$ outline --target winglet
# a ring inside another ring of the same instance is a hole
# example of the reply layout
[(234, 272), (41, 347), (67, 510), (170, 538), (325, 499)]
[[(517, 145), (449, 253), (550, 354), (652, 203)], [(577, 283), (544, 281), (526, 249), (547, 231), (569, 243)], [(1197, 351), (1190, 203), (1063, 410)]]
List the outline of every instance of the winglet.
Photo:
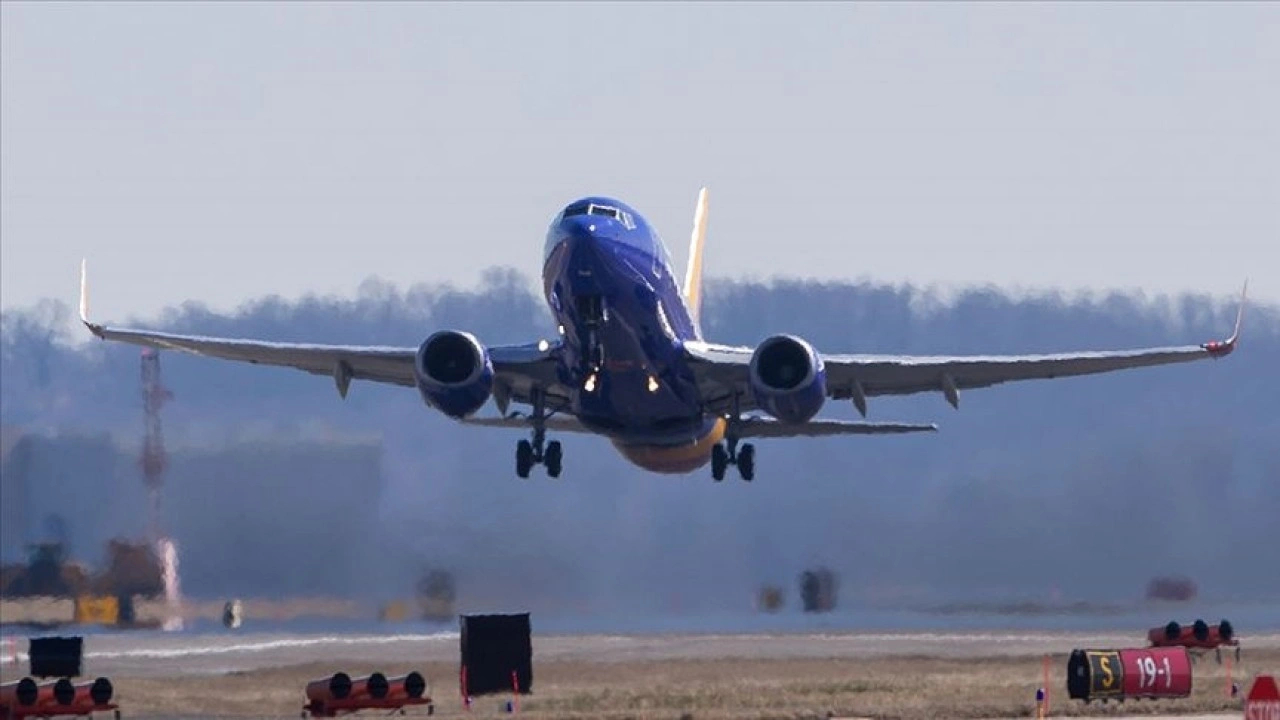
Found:
[(90, 321), (88, 317), (87, 267), (87, 259), (82, 259), (80, 289), (79, 315), (81, 321), (91, 333), (100, 338), (104, 337), (101, 326), (95, 324)]
[(1243, 317), (1247, 301), (1247, 289), (1248, 281), (1246, 278), (1243, 288), (1234, 328), (1232, 335), (1226, 341), (1212, 341), (1201, 345), (1213, 358), (1222, 357), (1229, 354), (1235, 349), (1240, 335)]
[(694, 225), (691, 235), (690, 247), (683, 292), (692, 319), (700, 337), (700, 317), (703, 253), (705, 242), (708, 206), (708, 189), (704, 186), (700, 191), (695, 211)]

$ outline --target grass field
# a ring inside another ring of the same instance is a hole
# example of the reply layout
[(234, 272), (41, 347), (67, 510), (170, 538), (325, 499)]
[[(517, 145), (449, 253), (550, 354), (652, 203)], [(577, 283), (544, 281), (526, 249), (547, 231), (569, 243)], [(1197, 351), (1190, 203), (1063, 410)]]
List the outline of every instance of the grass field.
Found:
[[(913, 719), (1034, 717), (1034, 696), (1043, 676), (1040, 656), (942, 659), (917, 655), (887, 658), (662, 660), (620, 662), (568, 660), (535, 662), (533, 694), (520, 698), (520, 715), (532, 718), (690, 718), (694, 719), (871, 717)], [(128, 717), (297, 717), (303, 702), (302, 689), (307, 681), (341, 670), (351, 672), (360, 666), (338, 660), (208, 677), (117, 678), (117, 696)], [(1192, 697), (1183, 700), (1085, 704), (1065, 698), (1065, 655), (1050, 656), (1050, 709), (1053, 716), (1104, 716), (1122, 714), (1172, 714), (1240, 711), (1242, 701), (1226, 697), (1225, 667), (1206, 657), (1195, 666)], [(389, 674), (416, 669), (426, 673), (436, 704), (436, 716), (464, 716), (457, 688), (457, 663), (436, 662), (415, 665), (392, 665), (378, 669)], [(1280, 649), (1247, 652), (1236, 675), (1244, 689), (1252, 672), (1280, 669)], [(469, 717), (500, 716), (506, 695), (477, 698)]]

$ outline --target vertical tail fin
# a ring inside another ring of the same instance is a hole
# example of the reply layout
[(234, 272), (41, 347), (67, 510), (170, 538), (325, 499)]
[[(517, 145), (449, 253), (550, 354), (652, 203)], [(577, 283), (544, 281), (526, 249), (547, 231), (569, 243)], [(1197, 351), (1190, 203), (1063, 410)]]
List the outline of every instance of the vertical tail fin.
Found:
[(683, 292), (688, 309), (695, 328), (700, 338), (701, 334), (700, 314), (702, 295), (702, 283), (703, 253), (705, 242), (708, 205), (708, 190), (704, 186), (700, 191), (696, 207)]

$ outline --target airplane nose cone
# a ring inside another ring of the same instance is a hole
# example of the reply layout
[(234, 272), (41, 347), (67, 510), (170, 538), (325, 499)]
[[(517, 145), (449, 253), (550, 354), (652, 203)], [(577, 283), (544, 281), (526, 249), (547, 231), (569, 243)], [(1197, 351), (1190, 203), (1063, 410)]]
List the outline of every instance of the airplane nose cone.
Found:
[(577, 242), (588, 242), (594, 240), (598, 235), (600, 228), (594, 217), (586, 215), (579, 215), (564, 219), (561, 229), (567, 239)]
[(600, 256), (606, 247), (609, 234), (600, 218), (594, 218), (590, 216), (574, 216), (564, 220), (560, 229), (562, 242), (572, 257), (577, 258), (577, 262), (581, 263)]

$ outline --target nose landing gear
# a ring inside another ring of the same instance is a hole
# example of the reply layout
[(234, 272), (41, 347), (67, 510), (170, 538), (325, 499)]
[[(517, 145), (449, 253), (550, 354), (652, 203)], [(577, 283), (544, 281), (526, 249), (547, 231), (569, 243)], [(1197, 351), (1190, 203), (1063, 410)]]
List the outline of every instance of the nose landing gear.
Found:
[(580, 295), (575, 297), (576, 310), (586, 330), (583, 351), (583, 358), (588, 367), (597, 373), (604, 364), (604, 349), (599, 337), (600, 328), (609, 320), (608, 306), (603, 297), (599, 295)]
[(535, 430), (535, 438), (533, 442), (524, 438), (518, 442), (516, 454), (516, 466), (517, 476), (522, 479), (528, 478), (533, 466), (537, 464), (543, 464), (546, 468), (548, 476), (552, 478), (559, 478), (562, 468), (562, 449), (560, 441), (552, 441), (544, 445)]

